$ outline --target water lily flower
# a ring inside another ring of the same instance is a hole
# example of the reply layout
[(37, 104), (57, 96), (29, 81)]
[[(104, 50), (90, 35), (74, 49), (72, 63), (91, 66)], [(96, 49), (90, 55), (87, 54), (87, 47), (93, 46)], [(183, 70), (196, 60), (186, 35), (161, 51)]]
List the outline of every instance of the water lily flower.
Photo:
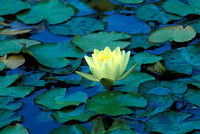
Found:
[(125, 73), (124, 72), (127, 66), (130, 56), (130, 51), (126, 53), (125, 52), (123, 49), (121, 52), (120, 47), (118, 47), (113, 51), (111, 51), (109, 47), (104, 48), (106, 49), (100, 51), (96, 49), (94, 49), (94, 54), (93, 52), (92, 57), (85, 56), (86, 61), (88, 64), (93, 75), (84, 73), (77, 71), (75, 72), (78, 74), (87, 79), (92, 80), (90, 81), (100, 82), (104, 87), (108, 89), (114, 84), (116, 80), (120, 80), (124, 79), (130, 75), (137, 65), (136, 63), (130, 70)]

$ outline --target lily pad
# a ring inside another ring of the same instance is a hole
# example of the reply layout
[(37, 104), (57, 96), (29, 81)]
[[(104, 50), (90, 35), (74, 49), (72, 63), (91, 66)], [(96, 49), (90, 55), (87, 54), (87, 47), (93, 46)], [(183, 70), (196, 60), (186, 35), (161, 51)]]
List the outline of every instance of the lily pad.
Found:
[(156, 21), (160, 23), (165, 24), (170, 21), (173, 20), (178, 20), (182, 18), (182, 17), (177, 16), (170, 14), (167, 13), (161, 10), (160, 8), (153, 4), (147, 4), (145, 5), (144, 5), (136, 9), (135, 13), (137, 18), (138, 18), (145, 21)]
[(0, 88), (6, 88), (16, 81), (17, 79), (21, 77), (22, 74), (16, 73), (17, 74), (13, 74), (4, 76), (0, 76)]
[(31, 93), (34, 89), (34, 87), (26, 86), (11, 86), (13, 87), (1, 88), (0, 89), (0, 96), (11, 96), (15, 98), (23, 98)]
[(0, 34), (5, 35), (16, 35), (28, 33), (32, 30), (30, 29), (22, 29), (24, 30), (16, 29), (0, 29)]
[[(128, 114), (133, 114), (133, 111), (128, 108), (129, 107), (138, 107), (143, 108), (147, 105), (147, 101), (141, 96), (138, 94), (133, 92), (129, 93), (125, 93), (113, 91), (109, 91), (111, 92), (103, 92), (99, 93), (91, 98), (92, 99), (88, 99), (86, 105), (86, 109), (94, 112), (98, 114), (103, 114), (115, 116), (119, 115)], [(130, 101), (127, 101), (128, 100)]]
[(176, 80), (176, 81), (181, 82), (188, 83), (186, 84), (191, 84), (198, 87), (199, 89), (200, 87), (200, 74), (196, 74), (196, 75), (191, 76), (193, 77), (187, 78), (181, 78)]
[(4, 127), (4, 126), (8, 125), (13, 122), (15, 121), (20, 122), (22, 119), (22, 117), (18, 115), (14, 112), (9, 110), (4, 109), (0, 109), (0, 116), (1, 114), (0, 119), (0, 128)]
[[(23, 12), (17, 15), (17, 18), (21, 21), (27, 24), (35, 24), (40, 22), (45, 19), (50, 24), (54, 24), (61, 23), (68, 20), (73, 16), (75, 12), (74, 12), (73, 8), (70, 7), (57, 0), (49, 1), (44, 0), (42, 1), (36, 2), (29, 11)], [(63, 10), (60, 10), (61, 9)]]
[(14, 125), (10, 125), (6, 127), (0, 131), (1, 134), (29, 134), (29, 131), (22, 125), (18, 123)]
[(196, 89), (190, 89), (192, 88), (188, 89), (186, 93), (184, 94), (183, 98), (188, 101), (188, 102), (198, 106), (200, 106), (200, 99), (199, 101), (200, 94), (200, 90)]
[(0, 60), (0, 71), (2, 71), (5, 67), (6, 69), (6, 65), (2, 62)]
[(9, 96), (1, 96), (0, 99), (0, 109), (5, 109), (14, 111), (20, 109), (22, 107), (23, 103), (24, 102), (15, 102), (14, 98)]
[(118, 129), (110, 132), (104, 133), (107, 134), (136, 134), (138, 133), (130, 129)]
[(0, 11), (0, 16), (5, 15), (14, 14), (22, 10), (29, 9), (30, 7), (30, 5), (28, 3), (21, 0), (5, 0), (7, 1), (3, 0), (0, 0), (0, 7), (1, 13)]
[(189, 25), (184, 28), (183, 27), (182, 25), (177, 25), (179, 26), (167, 26), (157, 30), (151, 33), (149, 37), (148, 38), (150, 42), (156, 43), (160, 43), (168, 41), (183, 42), (189, 41), (195, 37), (196, 35), (196, 33), (194, 29), (190, 26)]
[(95, 115), (93, 112), (85, 110), (84, 107), (78, 107), (74, 109), (60, 110), (62, 111), (56, 111), (51, 114), (58, 123), (63, 123), (71, 120), (75, 120), (83, 122), (87, 121), (88, 119)]
[(48, 134), (62, 134), (67, 132), (67, 133), (71, 134), (75, 133), (73, 134), (90, 134), (90, 131), (86, 129), (86, 128), (78, 124), (74, 124), (76, 125), (67, 125), (60, 127), (52, 129), (49, 133), (48, 131)]
[(119, 2), (126, 4), (138, 4), (144, 2), (144, 0), (116, 0)]
[(199, 62), (200, 56), (200, 47), (196, 46), (189, 46), (187, 47), (181, 48), (173, 50), (167, 51), (166, 53), (162, 54), (162, 58), (163, 56), (165, 60), (165, 68), (172, 71), (177, 71), (175, 72), (191, 75), (194, 69), (199, 70), (200, 70), (200, 60)]
[(146, 127), (147, 131), (152, 132), (156, 132), (169, 134), (176, 133), (186, 133), (191, 131), (195, 129), (200, 129), (200, 120), (194, 120), (186, 121), (186, 119), (190, 117), (192, 114), (185, 113), (172, 111), (167, 111), (169, 112), (164, 112), (157, 115), (153, 117), (149, 120), (146, 123)]
[(115, 14), (117, 15), (112, 15), (104, 19), (103, 21), (108, 23), (108, 27), (107, 27), (106, 31), (115, 31), (127, 33), (132, 34), (142, 33), (147, 34), (149, 33), (151, 29), (150, 26), (149, 26), (144, 22), (138, 19), (133, 15), (128, 16), (121, 14)]
[(180, 0), (166, 0), (168, 1), (164, 2), (162, 6), (164, 10), (171, 13), (176, 14), (180, 16), (185, 16), (191, 14), (195, 14), (200, 15), (200, 1), (192, 0), (188, 0), (188, 4), (187, 4)]
[(57, 25), (52, 25), (48, 26), (49, 31), (52, 33), (60, 35), (83, 35), (91, 33), (97, 31), (104, 30), (105, 28), (105, 24), (100, 21), (96, 19), (89, 17), (73, 17), (71, 20), (65, 23)]
[(87, 35), (79, 36), (75, 36), (72, 41), (76, 46), (80, 47), (83, 51), (87, 52), (91, 52), (95, 50), (94, 49), (102, 50), (103, 49), (107, 46), (111, 48), (110, 49), (114, 50), (115, 48), (119, 46), (122, 50), (123, 49), (128, 46), (130, 42), (126, 41), (122, 41), (131, 38), (130, 35), (124, 33), (110, 32), (100, 32), (98, 33), (92, 33)]
[(192, 26), (197, 33), (200, 34), (200, 20), (198, 20), (193, 23), (189, 25)]

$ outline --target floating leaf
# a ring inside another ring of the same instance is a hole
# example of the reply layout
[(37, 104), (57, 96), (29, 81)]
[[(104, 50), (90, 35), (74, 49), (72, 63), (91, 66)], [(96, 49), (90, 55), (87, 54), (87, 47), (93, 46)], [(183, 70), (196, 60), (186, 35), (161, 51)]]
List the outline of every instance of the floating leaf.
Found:
[(156, 63), (147, 67), (147, 69), (151, 71), (162, 75), (163, 74), (165, 74), (167, 70), (165, 68), (158, 60)]
[(15, 102), (14, 98), (9, 96), (1, 96), (0, 99), (0, 109), (5, 109), (14, 111), (20, 109), (22, 107), (23, 103), (24, 102)]
[(147, 131), (152, 132), (156, 132), (169, 134), (176, 133), (186, 133), (191, 131), (195, 129), (200, 129), (200, 120), (194, 120), (186, 121), (186, 119), (190, 117), (192, 114), (185, 113), (173, 111), (167, 111), (169, 112), (164, 112), (156, 115), (146, 122), (146, 127)]
[(188, 101), (188, 102), (198, 106), (200, 106), (200, 100), (199, 99), (200, 95), (200, 91), (197, 89), (190, 89), (192, 88), (188, 89), (186, 93), (184, 94), (183, 98)]
[(28, 33), (32, 30), (30, 29), (26, 29), (22, 30), (16, 29), (1, 29), (0, 32), (0, 34), (5, 35), (16, 35), (21, 34)]
[(49, 31), (55, 34), (62, 35), (83, 35), (91, 33), (95, 31), (97, 31), (104, 30), (105, 28), (105, 24), (100, 21), (96, 19), (88, 17), (74, 17), (69, 21), (68, 21), (65, 23), (57, 25), (52, 25), (48, 26)]
[(188, 4), (187, 4), (180, 0), (166, 0), (168, 1), (164, 2), (162, 6), (165, 11), (175, 14), (182, 16), (185, 16), (191, 14), (195, 14), (200, 15), (200, 1), (192, 0), (188, 0)]
[(15, 125), (10, 125), (6, 127), (0, 131), (1, 134), (29, 134), (29, 131), (22, 125), (18, 123)]
[(5, 88), (9, 86), (13, 83), (19, 78), (20, 78), (22, 74), (16, 73), (17, 74), (13, 74), (4, 76), (0, 76), (0, 88)]
[(122, 49), (128, 46), (130, 42), (126, 41), (119, 41), (122, 40), (129, 39), (130, 37), (129, 35), (124, 33), (110, 32), (101, 32), (97, 33), (92, 33), (87, 35), (81, 36), (75, 36), (72, 41), (76, 46), (80, 47), (83, 51), (87, 52), (91, 52), (95, 50), (94, 49), (102, 50), (103, 49), (107, 46), (111, 48), (113, 50), (118, 46)]
[(200, 20), (197, 20), (197, 21), (189, 25), (192, 26), (197, 33), (200, 34)]
[(178, 20), (182, 18), (182, 17), (177, 16), (170, 14), (167, 13), (163, 11), (155, 5), (153, 4), (147, 4), (145, 5), (144, 5), (136, 9), (135, 13), (137, 18), (138, 18), (145, 21), (157, 21), (163, 24), (165, 24), (170, 21), (173, 20)]
[(199, 70), (200, 70), (200, 51), (200, 47), (196, 46), (190, 46), (186, 47), (173, 50), (168, 51), (161, 56), (164, 57), (165, 61), (165, 68), (169, 70), (178, 72), (179, 73), (188, 74), (188, 75), (192, 74), (192, 73), (194, 69)]
[(184, 29), (182, 25), (178, 25), (180, 26), (167, 26), (157, 30), (153, 32), (152, 32), (148, 38), (150, 42), (156, 43), (160, 43), (168, 41), (183, 42), (189, 41), (195, 37), (196, 33), (194, 29), (190, 26), (186, 26)]
[(1, 13), (0, 11), (0, 16), (5, 15), (14, 14), (22, 10), (29, 9), (30, 7), (31, 6), (27, 3), (21, 0), (5, 0), (7, 1), (3, 0), (0, 0), (0, 7)]
[(0, 61), (0, 71), (2, 71), (6, 66), (4, 63)]
[(19, 55), (11, 55), (13, 56), (9, 56), (8, 58), (1, 58), (0, 56), (0, 61), (4, 63), (6, 66), (6, 68), (15, 69), (24, 64), (25, 62), (25, 58), (23, 56)]
[(44, 0), (42, 1), (36, 2), (33, 6), (30, 11), (23, 12), (17, 15), (17, 18), (21, 21), (27, 24), (34, 24), (38, 23), (43, 20), (46, 19), (46, 21), (50, 24), (54, 24), (61, 23), (70, 19), (74, 14), (75, 13), (73, 9), (70, 7), (57, 0), (45, 1)]
[[(147, 101), (141, 96), (138, 94), (133, 92), (129, 93), (125, 93), (113, 91), (108, 91), (110, 92), (103, 92), (99, 93), (91, 98), (92, 99), (87, 100), (86, 107), (87, 109), (96, 113), (99, 114), (113, 115), (114, 116), (126, 114), (131, 114), (134, 112), (128, 108), (126, 107), (138, 107), (143, 108), (147, 105)], [(130, 101), (127, 101), (128, 100)]]
[(191, 76), (193, 77), (187, 78), (180, 78), (175, 81), (182, 82), (183, 82), (187, 84), (191, 84), (198, 87), (199, 89), (200, 87), (200, 74), (196, 74), (196, 75)]
[(89, 131), (84, 127), (78, 124), (74, 124), (76, 125), (67, 125), (60, 127), (52, 129), (49, 133), (48, 131), (48, 134), (62, 134), (67, 132), (67, 133), (71, 134), (75, 133), (76, 134), (90, 134), (90, 131)]
[(125, 4), (138, 4), (144, 2), (144, 0), (118, 0), (116, 1), (121, 2)]

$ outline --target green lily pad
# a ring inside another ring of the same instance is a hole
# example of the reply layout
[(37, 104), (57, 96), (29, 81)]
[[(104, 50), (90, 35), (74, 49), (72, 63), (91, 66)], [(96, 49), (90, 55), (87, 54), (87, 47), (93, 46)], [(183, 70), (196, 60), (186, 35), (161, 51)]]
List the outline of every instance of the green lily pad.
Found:
[(182, 18), (182, 17), (177, 16), (170, 14), (167, 13), (163, 11), (155, 5), (153, 4), (147, 4), (145, 5), (144, 5), (136, 9), (135, 13), (137, 18), (138, 18), (145, 21), (158, 21), (160, 23), (165, 24), (170, 21), (173, 20), (178, 20)]
[(200, 20), (198, 20), (193, 23), (189, 25), (192, 26), (197, 33), (200, 34)]
[(21, 0), (5, 0), (7, 1), (3, 0), (0, 0), (0, 9), (1, 13), (0, 11), (0, 16), (5, 15), (14, 14), (22, 10), (29, 9), (30, 7), (30, 5), (28, 3)]
[(130, 48), (132, 49), (140, 47), (146, 49), (150, 47), (156, 46), (160, 46), (162, 44), (156, 43), (152, 43), (148, 41), (148, 36), (150, 35), (140, 34), (134, 34), (136, 35), (132, 35), (131, 39)]
[(132, 130), (128, 129), (118, 129), (110, 132), (104, 133), (107, 134), (138, 134), (138, 133)]
[(52, 33), (60, 35), (83, 35), (91, 33), (96, 31), (100, 31), (101, 29), (101, 31), (105, 29), (105, 24), (100, 21), (96, 19), (88, 17), (73, 17), (71, 20), (65, 23), (57, 25), (52, 25), (48, 26), (49, 31)]
[(144, 0), (116, 0), (119, 2), (126, 4), (138, 4), (144, 2)]
[(8, 125), (13, 122), (15, 121), (20, 122), (22, 119), (22, 117), (18, 115), (14, 112), (9, 110), (4, 109), (0, 109), (0, 116), (1, 114), (0, 119), (0, 128), (4, 127), (4, 126)]
[(93, 112), (85, 110), (84, 107), (78, 107), (74, 109), (60, 110), (62, 111), (56, 111), (51, 114), (58, 123), (63, 123), (71, 120), (75, 120), (83, 122), (87, 121), (88, 119), (95, 115)]
[(76, 46), (80, 47), (83, 51), (87, 52), (91, 52), (95, 50), (94, 49), (102, 50), (103, 49), (107, 46), (111, 48), (113, 50), (117, 47), (119, 46), (122, 50), (123, 49), (128, 46), (130, 42), (126, 41), (121, 41), (130, 38), (130, 35), (124, 33), (110, 32), (100, 32), (98, 33), (92, 33), (87, 35), (79, 36), (75, 36), (72, 41)]
[(183, 82), (187, 84), (191, 84), (198, 87), (199, 89), (200, 87), (200, 74), (196, 74), (196, 75), (191, 76), (193, 77), (187, 78), (181, 78), (176, 80), (176, 81), (181, 82)]
[(28, 86), (12, 86), (10, 87), (4, 88), (0, 88), (0, 96), (11, 96), (15, 98), (23, 98), (31, 93), (34, 89), (34, 87)]
[(0, 71), (2, 71), (6, 66), (4, 63), (0, 61)]
[(0, 131), (1, 134), (29, 134), (29, 131), (22, 125), (18, 123), (14, 124), (16, 125), (10, 125), (6, 127)]
[(194, 120), (186, 121), (186, 119), (190, 117), (192, 114), (178, 112), (172, 111), (167, 111), (169, 112), (164, 112), (156, 115), (146, 122), (146, 130), (150, 132), (156, 132), (163, 133), (167, 134), (180, 133), (180, 134), (189, 132), (195, 129), (200, 129), (200, 120)]
[(125, 79), (118, 81), (116, 81), (114, 85), (123, 85), (117, 90), (121, 91), (126, 92), (137, 92), (138, 90), (138, 88), (140, 84), (145, 82), (148, 81), (156, 79), (152, 76), (148, 74), (139, 72), (132, 72), (134, 73), (130, 74), (130, 76)]
[(15, 102), (14, 98), (9, 96), (1, 96), (0, 99), (0, 109), (5, 109), (14, 111), (20, 109), (22, 107), (23, 103), (24, 102)]
[(200, 70), (200, 47), (196, 46), (189, 46), (187, 47), (181, 48), (173, 50), (168, 51), (165, 53), (161, 55), (165, 60), (165, 68), (172, 71), (177, 71), (175, 72), (191, 75), (194, 69), (199, 70)]
[(182, 25), (177, 25), (179, 26), (167, 26), (159, 29), (151, 33), (148, 38), (150, 42), (156, 43), (160, 43), (168, 41), (183, 42), (189, 41), (195, 37), (196, 36), (196, 32), (195, 31), (191, 26), (186, 26), (184, 29)]
[(75, 133), (73, 134), (90, 134), (90, 131), (88, 130), (84, 127), (78, 124), (74, 124), (76, 125), (67, 125), (60, 127), (52, 129), (49, 133), (48, 131), (48, 134), (63, 134), (67, 132), (67, 133), (71, 134)]
[(16, 81), (17, 79), (21, 77), (22, 74), (16, 73), (17, 74), (13, 74), (4, 76), (0, 76), (0, 88), (6, 88)]
[[(86, 105), (86, 109), (94, 112), (98, 114), (103, 114), (115, 116), (119, 115), (128, 114), (133, 114), (133, 111), (126, 107), (138, 107), (143, 108), (147, 105), (147, 101), (141, 96), (138, 94), (133, 92), (129, 93), (125, 93), (113, 91), (109, 91), (111, 92), (102, 92), (94, 96), (90, 99), (88, 99)], [(128, 100), (130, 101), (127, 101)]]
[(50, 43), (52, 44), (35, 45), (28, 48), (23, 51), (27, 53), (28, 53), (35, 57), (38, 62), (43, 65), (52, 68), (61, 68), (67, 66), (70, 62), (69, 60), (64, 57), (70, 57), (77, 58), (81, 57), (81, 58), (86, 54), (83, 52), (78, 48), (73, 45), (74, 44), (69, 43), (65, 42), (67, 43), (60, 43), (56, 44)]
[(43, 0), (38, 2), (37, 2), (32, 6), (31, 10), (24, 12), (21, 13), (17, 15), (17, 19), (18, 19), (23, 22), (27, 24), (35, 24), (40, 22), (45, 19), (50, 24), (54, 24), (61, 23), (68, 20), (73, 16), (75, 12), (74, 12), (73, 8), (70, 7), (57, 0), (49, 1)]
[(180, 16), (185, 16), (191, 14), (195, 14), (200, 15), (200, 1), (192, 0), (188, 0), (188, 4), (187, 4), (180, 0), (166, 0), (168, 1), (164, 2), (162, 6), (164, 10), (171, 13), (176, 14)]
[(48, 90), (44, 92), (39, 94), (36, 98), (35, 103), (43, 106), (49, 109), (60, 109), (67, 106), (77, 106), (81, 103), (83, 103), (86, 101), (87, 95), (85, 93), (78, 91), (80, 92), (76, 92), (65, 97), (66, 93), (66, 89), (64, 88), (53, 88), (55, 89)]
[(188, 89), (186, 93), (184, 94), (183, 98), (188, 101), (188, 102), (198, 106), (200, 106), (200, 100), (199, 99), (200, 95), (200, 91), (197, 89)]

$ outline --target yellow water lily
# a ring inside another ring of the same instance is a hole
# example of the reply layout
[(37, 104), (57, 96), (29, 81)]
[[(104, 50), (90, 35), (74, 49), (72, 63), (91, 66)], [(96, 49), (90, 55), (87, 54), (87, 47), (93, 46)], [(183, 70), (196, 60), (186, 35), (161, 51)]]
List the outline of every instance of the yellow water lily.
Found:
[(93, 75), (84, 73), (77, 71), (75, 72), (78, 74), (92, 81), (101, 82), (101, 83), (104, 87), (108, 88), (114, 84), (116, 80), (121, 80), (125, 78), (134, 70), (137, 65), (136, 63), (130, 70), (125, 73), (124, 72), (127, 66), (130, 56), (130, 51), (126, 53), (125, 52), (123, 49), (121, 52), (120, 47), (118, 47), (113, 51), (108, 47), (104, 48), (106, 49), (100, 51), (96, 49), (94, 49), (94, 54), (93, 52), (92, 57), (85, 56), (86, 61), (88, 64)]

